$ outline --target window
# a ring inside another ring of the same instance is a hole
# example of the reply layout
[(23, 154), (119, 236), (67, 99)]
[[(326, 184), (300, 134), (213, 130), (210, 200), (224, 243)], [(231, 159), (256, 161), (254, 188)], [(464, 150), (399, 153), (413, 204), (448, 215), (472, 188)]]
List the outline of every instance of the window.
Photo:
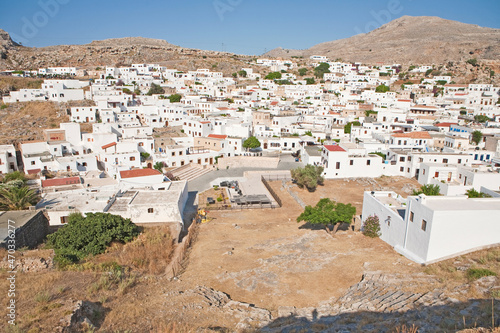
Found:
[(60, 219), (61, 224), (64, 224), (68, 223), (68, 216), (61, 216)]
[(154, 209), (152, 208), (148, 208), (148, 213), (153, 213), (154, 211)]
[(179, 156), (182, 156), (183, 154), (183, 152), (181, 151), (179, 151)]
[(448, 159), (447, 158), (443, 158), (443, 163), (448, 163)]
[(404, 162), (405, 161), (405, 157), (401, 156), (399, 160), (401, 161), (399, 162)]
[(404, 172), (404, 167), (400, 167), (400, 172)]
[(350, 165), (353, 165), (354, 160), (350, 160)]
[(87, 162), (83, 162), (82, 165), (82, 166), (87, 167)]
[(35, 165), (35, 161), (31, 161), (31, 165)]
[(340, 162), (336, 162), (336, 169), (340, 169)]
[(371, 164), (371, 160), (367, 160), (366, 165), (370, 165)]
[(435, 172), (435, 176), (433, 177), (438, 178), (439, 176), (439, 172)]
[(463, 161), (461, 159), (458, 159), (458, 164), (459, 164)]
[(409, 217), (410, 222), (413, 222), (414, 220), (414, 212), (411, 211), (410, 214), (410, 219)]
[(425, 175), (425, 170), (424, 168), (422, 174)]
[(134, 156), (130, 157), (129, 161), (130, 160), (131, 161), (135, 161), (135, 157)]
[(426, 231), (427, 221), (423, 219), (422, 222), (422, 223), (421, 227), (423, 231)]
[(177, 155), (175, 153), (175, 150), (174, 153), (173, 151), (171, 155), (173, 156)]

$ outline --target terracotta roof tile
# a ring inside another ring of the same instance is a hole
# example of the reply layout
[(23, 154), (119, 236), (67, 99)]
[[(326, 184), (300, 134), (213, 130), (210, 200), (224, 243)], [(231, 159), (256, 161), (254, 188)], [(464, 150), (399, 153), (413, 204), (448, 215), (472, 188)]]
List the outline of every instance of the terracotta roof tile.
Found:
[(101, 148), (104, 149), (106, 149), (117, 145), (117, 143), (115, 142), (113, 142), (102, 146)]
[(80, 184), (81, 182), (80, 177), (76, 176), (76, 177), (59, 178), (49, 179), (43, 180), (41, 181), (42, 187), (59, 186), (76, 184)]
[(406, 138), (421, 139), (431, 139), (429, 132), (421, 131), (417, 132), (401, 133), (396, 133), (392, 134), (392, 137)]
[(122, 179), (129, 178), (141, 177), (148, 176), (159, 175), (162, 173), (154, 169), (145, 168), (147, 169), (136, 169), (130, 170), (120, 171), (120, 175)]
[(331, 152), (344, 152), (347, 150), (345, 150), (341, 147), (338, 145), (325, 145), (324, 148)]

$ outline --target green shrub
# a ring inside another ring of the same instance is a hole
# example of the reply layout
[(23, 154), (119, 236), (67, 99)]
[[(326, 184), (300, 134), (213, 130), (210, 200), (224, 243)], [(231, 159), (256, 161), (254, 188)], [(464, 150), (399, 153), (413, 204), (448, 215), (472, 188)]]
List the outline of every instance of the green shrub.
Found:
[(365, 221), (363, 225), (363, 229), (362, 233), (366, 236), (368, 237), (375, 238), (380, 236), (380, 224), (378, 216), (374, 215), (373, 216), (369, 216)]
[(49, 247), (53, 247), (55, 251), (55, 255), (54, 259), (61, 268), (68, 264), (77, 262), (89, 255), (96, 255), (104, 252), (111, 242), (117, 241), (124, 243), (132, 240), (139, 234), (138, 227), (132, 223), (130, 219), (124, 219), (123, 217), (106, 213), (88, 213), (85, 218), (79, 213), (74, 213), (69, 216), (69, 223), (65, 226), (47, 237)]
[(466, 274), (468, 279), (471, 280), (476, 280), (483, 277), (490, 276), (496, 276), (497, 274), (487, 269), (477, 268), (471, 268), (467, 270)]

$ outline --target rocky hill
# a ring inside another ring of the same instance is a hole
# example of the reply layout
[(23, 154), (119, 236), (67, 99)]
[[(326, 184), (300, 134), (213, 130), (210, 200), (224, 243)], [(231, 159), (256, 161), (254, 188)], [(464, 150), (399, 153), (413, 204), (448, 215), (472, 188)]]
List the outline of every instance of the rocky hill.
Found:
[(485, 28), (474, 25), (444, 19), (437, 17), (418, 17), (404, 16), (365, 34), (361, 34), (345, 39), (322, 43), (305, 50), (288, 50), (280, 48), (275, 49), (265, 54), (266, 56), (281, 57), (321, 55), (327, 56), (331, 59), (341, 58), (345, 61), (354, 61), (366, 63), (375, 63), (380, 62), (410, 64), (442, 64), (452, 61), (461, 61), (473, 58), (491, 60), (500, 60), (500, 29)]
[(83, 45), (61, 45), (38, 48), (25, 47), (13, 42), (8, 33), (0, 29), (0, 69), (36, 69), (51, 66), (72, 66), (90, 68), (121, 64), (142, 63), (157, 63), (169, 66), (178, 66), (180, 70), (202, 68), (209, 68), (230, 74), (241, 69), (245, 64), (242, 60), (246, 60), (248, 57), (225, 52), (208, 51), (181, 47), (171, 44), (164, 40), (135, 37), (119, 38), (96, 41)]

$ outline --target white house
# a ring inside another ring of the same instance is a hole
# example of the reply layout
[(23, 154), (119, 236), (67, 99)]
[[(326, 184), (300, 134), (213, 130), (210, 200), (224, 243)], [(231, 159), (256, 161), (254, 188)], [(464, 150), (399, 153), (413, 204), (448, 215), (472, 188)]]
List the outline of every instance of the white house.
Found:
[(0, 145), (0, 174), (5, 174), (18, 170), (15, 147), (12, 145)]
[(480, 198), (470, 199), (464, 196), (459, 197), (435, 196), (430, 197), (423, 195), (409, 198), (405, 200), (393, 192), (365, 192), (363, 204), (362, 220), (365, 221), (370, 216), (376, 215), (379, 219), (381, 228), (381, 239), (394, 247), (397, 252), (418, 263), (428, 264), (443, 260), (474, 251), (500, 245), (500, 198)]

